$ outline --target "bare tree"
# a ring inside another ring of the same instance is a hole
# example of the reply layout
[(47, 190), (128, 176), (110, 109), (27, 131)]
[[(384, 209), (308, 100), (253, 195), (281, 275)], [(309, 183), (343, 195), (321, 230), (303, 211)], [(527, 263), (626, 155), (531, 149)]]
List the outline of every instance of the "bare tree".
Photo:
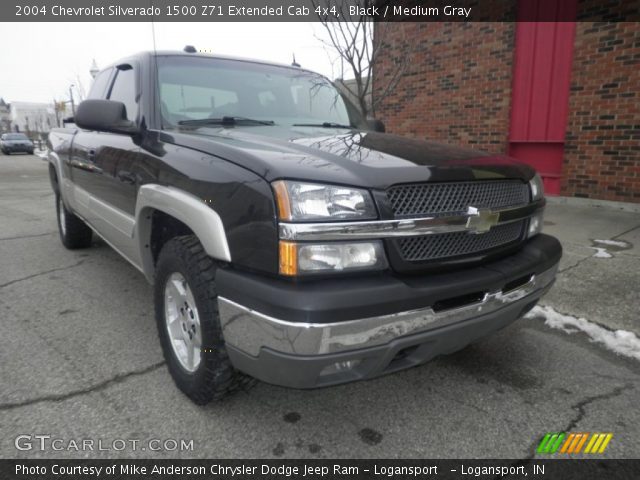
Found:
[(53, 100), (54, 111), (56, 119), (56, 126), (59, 127), (61, 126), (61, 119), (64, 114), (66, 110), (66, 108), (65, 101), (59, 101), (55, 99), (55, 96)]
[[(359, 12), (371, 11), (372, 7), (380, 4), (380, 0), (356, 0), (347, 4), (342, 1), (340, 7), (327, 8), (325, 0), (312, 0), (313, 7), (323, 28), (328, 33), (328, 39), (318, 39), (338, 57), (331, 62), (339, 61), (342, 80), (346, 75), (353, 76), (354, 81), (349, 84), (342, 81), (342, 86), (355, 102), (365, 116), (373, 116), (380, 103), (392, 92), (408, 68), (413, 48), (404, 35), (405, 29), (394, 29), (390, 22), (375, 22), (373, 17), (364, 15), (350, 16), (349, 6), (355, 4)], [(386, 55), (390, 67), (384, 76), (379, 74), (380, 64)], [(376, 91), (373, 95), (373, 77), (376, 73)], [(393, 28), (394, 44), (392, 46), (390, 34)], [(348, 19), (352, 21), (339, 21), (335, 19)]]
[(80, 102), (84, 100), (86, 97), (86, 92), (83, 81), (81, 79), (80, 75), (76, 72), (76, 77), (75, 84), (77, 88), (78, 97)]

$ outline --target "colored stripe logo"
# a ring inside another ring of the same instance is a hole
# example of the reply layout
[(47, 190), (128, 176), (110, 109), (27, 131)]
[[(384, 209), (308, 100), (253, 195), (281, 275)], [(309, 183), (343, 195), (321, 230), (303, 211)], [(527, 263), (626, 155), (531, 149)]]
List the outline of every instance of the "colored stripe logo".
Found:
[(613, 437), (613, 433), (587, 433), (589, 432), (573, 433), (559, 432), (557, 433), (548, 433), (543, 437), (538, 446), (536, 451), (540, 454), (577, 454), (581, 453), (590, 454), (603, 454)]

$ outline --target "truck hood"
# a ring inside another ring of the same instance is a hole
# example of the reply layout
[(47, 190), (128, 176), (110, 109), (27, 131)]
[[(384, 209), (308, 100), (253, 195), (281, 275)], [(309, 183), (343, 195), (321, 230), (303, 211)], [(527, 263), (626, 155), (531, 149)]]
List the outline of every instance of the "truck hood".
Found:
[(306, 127), (258, 126), (260, 127), (200, 128), (194, 130), (164, 131), (160, 133), (160, 140), (201, 151), (227, 160), (251, 170), (269, 181), (284, 178), (343, 184), (383, 189), (393, 184), (434, 181), (459, 181), (483, 179), (517, 178), (528, 180), (535, 174), (531, 168), (503, 155), (492, 155), (482, 152), (443, 144), (376, 132)]

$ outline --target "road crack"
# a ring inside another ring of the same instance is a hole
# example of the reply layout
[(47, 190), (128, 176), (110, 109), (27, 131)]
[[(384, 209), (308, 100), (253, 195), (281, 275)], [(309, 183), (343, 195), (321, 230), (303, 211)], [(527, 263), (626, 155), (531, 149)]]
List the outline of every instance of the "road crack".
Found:
[(577, 411), (576, 418), (572, 419), (563, 431), (568, 432), (577, 427), (578, 423), (582, 421), (586, 415), (586, 407), (597, 401), (611, 399), (620, 395), (624, 392), (633, 389), (633, 385), (628, 383), (624, 385), (616, 387), (611, 391), (600, 394), (587, 397), (571, 406), (572, 409)]
[[(594, 258), (592, 254), (579, 260), (573, 265), (566, 267), (562, 269), (557, 272), (558, 274), (566, 272), (575, 268), (579, 266), (584, 262), (592, 258)], [(640, 228), (640, 225), (637, 225), (621, 233), (611, 237), (611, 240), (614, 240), (635, 230)], [(637, 256), (630, 254), (621, 253), (619, 254), (636, 258)], [(578, 243), (574, 244), (579, 246), (588, 248), (592, 248), (594, 247), (589, 247)]]
[(47, 236), (51, 235), (57, 232), (53, 231), (51, 232), (36, 234), (25, 235), (12, 237), (0, 238), (0, 241), (16, 240), (21, 239), (33, 238)]
[(591, 255), (577, 261), (575, 264), (564, 268), (565, 269), (558, 270), (558, 274), (564, 273), (575, 268), (579, 266), (584, 262), (594, 257)]
[(12, 402), (0, 404), (0, 411), (10, 410), (47, 402), (61, 402), (76, 397), (105, 390), (109, 387), (123, 382), (130, 378), (147, 374), (157, 370), (166, 364), (162, 361), (141, 369), (117, 375), (107, 380), (83, 389), (76, 390), (62, 394), (53, 394), (17, 402)]
[(4, 288), (8, 286), (34, 278), (40, 276), (59, 271), (62, 271), (74, 268), (83, 264), (85, 260), (80, 260), (74, 264), (64, 267), (60, 267), (41, 272), (36, 273), (28, 276), (10, 281), (0, 285), (0, 289)]
[(613, 237), (610, 238), (615, 239), (616, 239), (633, 231), (640, 228), (640, 225), (637, 225)]

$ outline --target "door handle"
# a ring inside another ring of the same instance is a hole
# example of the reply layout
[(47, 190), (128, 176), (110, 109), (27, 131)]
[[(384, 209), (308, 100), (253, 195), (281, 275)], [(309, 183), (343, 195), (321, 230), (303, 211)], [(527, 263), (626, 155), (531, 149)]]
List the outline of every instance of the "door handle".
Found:
[(117, 178), (121, 181), (125, 183), (131, 184), (135, 184), (137, 180), (137, 176), (135, 174), (128, 172), (123, 171), (119, 171), (117, 174)]

